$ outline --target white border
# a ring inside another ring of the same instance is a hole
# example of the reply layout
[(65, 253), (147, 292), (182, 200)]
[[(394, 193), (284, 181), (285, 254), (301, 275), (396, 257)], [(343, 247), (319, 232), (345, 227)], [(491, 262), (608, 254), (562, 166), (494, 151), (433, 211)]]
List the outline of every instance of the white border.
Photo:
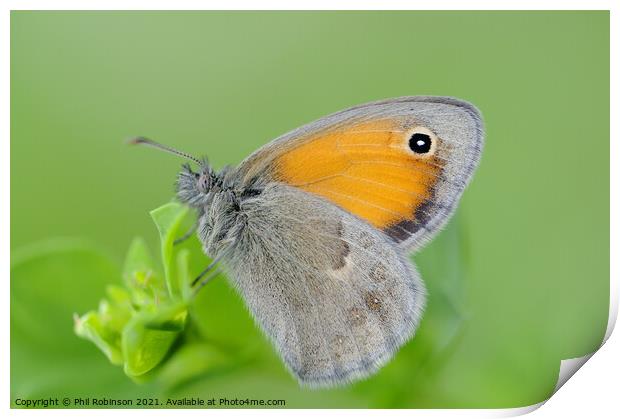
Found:
[[(97, 0), (85, 2), (67, 0), (54, 2), (37, 0), (25, 1), (9, 0), (2, 3), (0, 50), (2, 77), (0, 87), (0, 127), (3, 133), (2, 174), (1, 186), (3, 199), (1, 209), (5, 230), (0, 244), (4, 282), (2, 335), (1, 368), (5, 375), (0, 385), (2, 389), (2, 409), (8, 415), (19, 417), (44, 416), (63, 418), (71, 417), (82, 418), (86, 413), (89, 417), (107, 418), (112, 414), (125, 417), (167, 418), (182, 411), (160, 410), (88, 410), (28, 410), (10, 409), (10, 391), (7, 377), (10, 366), (9, 347), (10, 291), (9, 285), (10, 235), (10, 213), (9, 200), (5, 198), (10, 196), (10, 129), (9, 125), (10, 91), (10, 10), (44, 9), (65, 10), (198, 10), (202, 9), (219, 10), (348, 10), (499, 10), (611, 10), (611, 162), (611, 185), (618, 185), (619, 169), (615, 161), (620, 160), (617, 117), (618, 111), (618, 86), (616, 81), (618, 72), (618, 28), (617, 2), (598, 0), (583, 1), (569, 0), (560, 1), (538, 0), (504, 1), (500, 2), (473, 0), (467, 2), (442, 0), (428, 1), (384, 0), (380, 2), (344, 0), (304, 0), (293, 3), (282, 1), (265, 1), (259, 2), (246, 0), (211, 3), (188, 0), (164, 1), (111, 0), (105, 1)], [(534, 415), (541, 418), (561, 418), (582, 417), (596, 412), (595, 417), (609, 417), (618, 412), (617, 386), (620, 369), (620, 341), (614, 335), (583, 369), (578, 380), (569, 380), (543, 409), (538, 409)], [(515, 409), (473, 410), (322, 410), (321, 415), (368, 417), (390, 416), (443, 418), (448, 417), (503, 417), (523, 414), (537, 409), (542, 404)], [(617, 237), (618, 222), (614, 215), (618, 214), (618, 190), (611, 187), (611, 238), (610, 243), (611, 271), (610, 310), (606, 341), (610, 336), (617, 318), (619, 291), (618, 265), (613, 257), (620, 254)], [(317, 410), (251, 410), (252, 415), (265, 417), (314, 416)], [(241, 414), (248, 415), (250, 410), (218, 410), (209, 410), (208, 416), (225, 417)], [(575, 372), (575, 366), (583, 365), (578, 359), (563, 364), (561, 375)], [(203, 410), (182, 410), (184, 416), (203, 418), (207, 413)]]

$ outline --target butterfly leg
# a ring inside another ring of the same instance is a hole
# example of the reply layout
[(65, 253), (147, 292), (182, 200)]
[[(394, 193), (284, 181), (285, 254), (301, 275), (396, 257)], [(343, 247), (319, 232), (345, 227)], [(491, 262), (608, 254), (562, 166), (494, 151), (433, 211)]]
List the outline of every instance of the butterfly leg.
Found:
[[(215, 267), (220, 260), (223, 255), (218, 255), (196, 278), (192, 281), (191, 286), (195, 286), (201, 279)], [(195, 292), (197, 292), (204, 286), (212, 279), (219, 274), (219, 270), (217, 270), (200, 282), (200, 284), (196, 287)]]
[[(218, 268), (205, 278), (195, 287), (194, 291), (194, 295), (195, 295), (206, 285), (213, 279), (218, 276), (221, 272), (219, 268)], [(198, 281), (201, 277), (200, 275), (194, 282)]]
[(196, 231), (198, 227), (198, 223), (195, 223), (187, 232), (180, 237), (174, 240), (173, 245), (178, 245), (190, 238)]
[(191, 286), (195, 286), (198, 281), (202, 278), (210, 271), (214, 268), (218, 261), (218, 258), (217, 258), (211, 262), (192, 282)]

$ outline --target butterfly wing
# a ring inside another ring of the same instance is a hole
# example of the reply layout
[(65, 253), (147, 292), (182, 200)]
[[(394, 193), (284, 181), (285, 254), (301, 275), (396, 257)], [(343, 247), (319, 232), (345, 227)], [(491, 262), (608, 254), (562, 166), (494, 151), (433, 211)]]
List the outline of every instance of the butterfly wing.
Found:
[(228, 262), (229, 276), (244, 298), (255, 319), (272, 341), (290, 370), (302, 384), (313, 387), (341, 385), (367, 376), (375, 372), (392, 357), (401, 345), (413, 335), (424, 307), (425, 293), (423, 285), (413, 266), (389, 238), (365, 222), (314, 195), (280, 184), (271, 184), (259, 195), (242, 203), (242, 212), (247, 215), (247, 223)]
[(448, 219), (455, 208), (478, 163), (483, 144), (483, 126), (479, 111), (469, 103), (453, 98), (420, 96), (399, 98), (365, 104), (330, 115), (283, 135), (252, 154), (239, 166), (238, 172), (246, 186), (275, 181), (296, 187), (325, 199), (368, 222), (376, 228), (384, 232), (404, 248), (417, 248), (431, 238)]

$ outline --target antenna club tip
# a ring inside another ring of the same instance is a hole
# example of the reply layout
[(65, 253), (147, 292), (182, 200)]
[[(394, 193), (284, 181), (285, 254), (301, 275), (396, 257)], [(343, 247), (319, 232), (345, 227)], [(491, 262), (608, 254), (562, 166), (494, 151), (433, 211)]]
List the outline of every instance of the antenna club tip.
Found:
[(133, 145), (150, 142), (147, 138), (140, 136), (136, 136), (138, 137), (133, 137), (127, 140), (126, 143), (129, 145)]

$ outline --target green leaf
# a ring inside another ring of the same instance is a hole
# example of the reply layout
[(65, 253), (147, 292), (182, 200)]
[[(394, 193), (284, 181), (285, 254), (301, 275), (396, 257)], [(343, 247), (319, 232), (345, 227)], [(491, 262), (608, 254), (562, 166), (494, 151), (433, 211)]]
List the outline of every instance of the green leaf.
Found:
[(216, 371), (230, 366), (231, 359), (225, 352), (210, 344), (202, 343), (190, 343), (182, 346), (162, 368), (157, 379), (161, 384), (169, 388), (176, 386), (201, 376), (207, 373)]
[(123, 269), (123, 278), (127, 287), (132, 288), (136, 285), (133, 276), (135, 272), (156, 271), (154, 262), (151, 256), (147, 246), (143, 239), (140, 237), (136, 237), (132, 242), (127, 253)]
[(93, 342), (108, 358), (114, 364), (119, 365), (123, 365), (123, 357), (121, 347), (121, 340), (122, 332), (134, 313), (131, 302), (131, 298), (129, 294), (125, 289), (115, 285), (110, 285), (105, 289), (110, 297), (110, 301), (104, 299), (100, 301), (98, 312), (91, 311), (80, 317), (76, 313), (74, 316), (74, 330), (77, 335)]
[(173, 331), (154, 329), (147, 326), (150, 319), (146, 316), (135, 316), (124, 329), (122, 337), (122, 349), (125, 360), (124, 369), (125, 373), (130, 376), (140, 376), (147, 373), (157, 366), (163, 359), (172, 345), (179, 335), (179, 331)]
[(187, 207), (175, 202), (171, 202), (160, 207), (154, 210), (150, 213), (159, 231), (161, 244), (161, 251), (167, 287), (171, 297), (176, 298), (181, 297), (181, 284), (174, 265), (174, 253), (173, 244), (175, 239), (180, 236), (179, 230), (183, 220), (188, 211)]
[(169, 300), (169, 294), (165, 283), (162, 277), (157, 270), (144, 240), (140, 238), (135, 238), (131, 244), (126, 257), (123, 272), (123, 279), (125, 284), (131, 293), (133, 303), (139, 307), (147, 306), (156, 302), (164, 302)]
[(187, 306), (183, 301), (160, 307), (148, 317), (145, 317), (145, 327), (156, 330), (175, 331), (183, 331), (187, 317)]
[(99, 315), (109, 329), (120, 335), (120, 333), (133, 314), (134, 310), (131, 301), (131, 296), (124, 288), (114, 285), (107, 285), (106, 290), (109, 297), (109, 301), (104, 299), (100, 302), (99, 309)]
[(179, 279), (181, 293), (183, 301), (190, 301), (193, 297), (193, 291), (191, 285), (192, 279), (193, 279), (190, 273), (189, 261), (190, 259), (190, 251), (187, 249), (181, 249), (178, 253), (176, 258), (177, 276)]
[(106, 327), (97, 313), (91, 311), (80, 317), (75, 316), (75, 324), (74, 328), (76, 335), (92, 341), (108, 358), (110, 362), (116, 365), (123, 365), (123, 357), (120, 345), (120, 334), (113, 334), (111, 329)]

